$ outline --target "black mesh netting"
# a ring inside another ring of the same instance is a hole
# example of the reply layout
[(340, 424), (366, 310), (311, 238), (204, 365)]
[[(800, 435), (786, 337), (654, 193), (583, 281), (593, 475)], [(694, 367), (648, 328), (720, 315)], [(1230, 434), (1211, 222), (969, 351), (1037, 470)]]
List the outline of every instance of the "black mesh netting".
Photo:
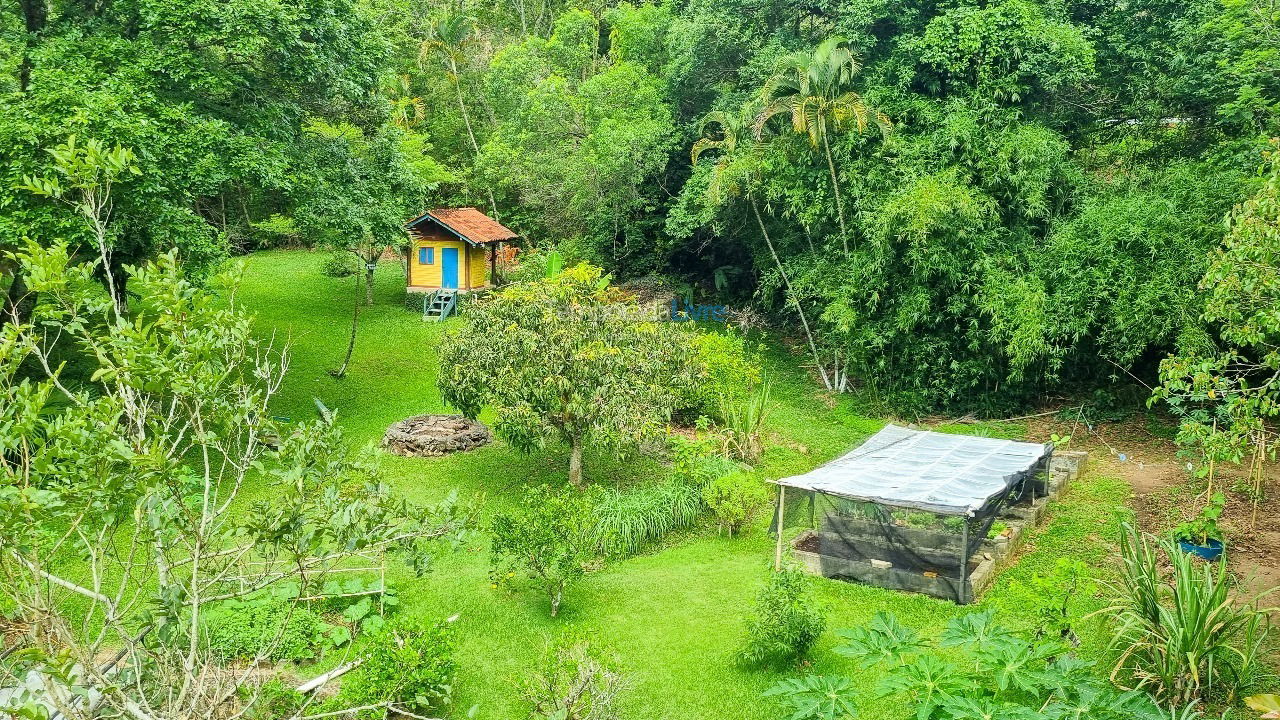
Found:
[(992, 527), (1009, 508), (1030, 503), (1046, 492), (1048, 456), (1017, 478), (1005, 491), (988, 499), (984, 505), (970, 515), (933, 512), (787, 487), (782, 520), (783, 529), (809, 528), (796, 538), (795, 550), (816, 555), (822, 576), (869, 584), (880, 587), (922, 593), (962, 603), (972, 602), (974, 595), (969, 578), (982, 560), (981, 547)]

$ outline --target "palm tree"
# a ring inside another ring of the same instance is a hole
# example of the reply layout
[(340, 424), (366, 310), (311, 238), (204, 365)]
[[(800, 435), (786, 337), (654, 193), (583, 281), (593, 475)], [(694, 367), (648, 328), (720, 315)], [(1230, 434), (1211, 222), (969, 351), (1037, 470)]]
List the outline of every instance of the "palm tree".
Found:
[[(480, 149), (473, 128), (461, 86), (460, 67), (465, 61), (467, 48), (475, 27), (475, 20), (467, 15), (456, 13), (450, 13), (432, 22), (429, 37), (421, 44), (418, 63), (421, 68), (432, 56), (440, 61), (454, 90), (466, 131), (476, 158), (480, 157)], [(486, 188), (493, 214), (497, 219), (497, 209), (492, 189)]]
[[(837, 389), (838, 366), (829, 374), (818, 350), (804, 310), (794, 292), (788, 275), (782, 263), (763, 220), (753, 188), (759, 172), (759, 146), (753, 134), (748, 132), (756, 115), (756, 108), (747, 103), (737, 115), (720, 111), (709, 112), (700, 120), (699, 131), (703, 136), (692, 145), (691, 160), (695, 166), (703, 152), (710, 150), (719, 150), (708, 187), (708, 192), (713, 203), (718, 205), (726, 194), (742, 193), (746, 196), (762, 236), (783, 282), (788, 301), (796, 308), (812, 355), (824, 386), (829, 390)], [(706, 132), (717, 125), (720, 129), (718, 137), (709, 137)]]
[(396, 126), (406, 130), (415, 127), (424, 121), (426, 113), (426, 106), (422, 98), (413, 94), (411, 77), (406, 74), (400, 74), (392, 81), (384, 81), (384, 93), (391, 106), (391, 120)]
[(793, 132), (807, 135), (811, 145), (816, 150), (821, 146), (826, 158), (835, 199), (844, 252), (849, 253), (845, 213), (830, 142), (830, 135), (854, 128), (861, 134), (873, 123), (886, 138), (891, 129), (891, 123), (884, 114), (868, 106), (859, 94), (850, 89), (854, 78), (861, 69), (861, 64), (845, 40), (831, 37), (819, 45), (812, 53), (798, 52), (784, 58), (762, 89), (763, 106), (756, 116), (754, 123), (756, 138), (760, 137), (766, 124), (773, 116), (784, 113), (790, 114)]

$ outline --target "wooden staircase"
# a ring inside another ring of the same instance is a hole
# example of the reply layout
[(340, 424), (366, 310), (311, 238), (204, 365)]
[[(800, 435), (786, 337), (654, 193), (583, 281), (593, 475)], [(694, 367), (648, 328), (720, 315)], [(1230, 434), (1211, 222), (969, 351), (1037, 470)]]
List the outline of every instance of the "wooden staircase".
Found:
[(423, 312), (423, 320), (442, 321), (457, 310), (457, 290), (443, 289), (429, 293), (424, 299)]

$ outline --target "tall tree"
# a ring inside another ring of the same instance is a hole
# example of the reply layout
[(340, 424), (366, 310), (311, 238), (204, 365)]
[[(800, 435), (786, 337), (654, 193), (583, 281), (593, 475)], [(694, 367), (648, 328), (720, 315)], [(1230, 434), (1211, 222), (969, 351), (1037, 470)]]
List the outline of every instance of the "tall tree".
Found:
[(497, 411), (497, 432), (522, 451), (543, 447), (548, 440), (564, 442), (570, 448), (569, 479), (574, 486), (583, 486), (583, 453), (586, 442), (622, 449), (632, 448), (668, 420), (682, 388), (689, 383), (691, 344), (681, 323), (665, 323), (643, 316), (640, 308), (615, 296), (600, 268), (582, 264), (543, 281), (512, 285), (493, 298), (469, 308), (460, 327), (447, 333), (441, 348), (439, 385), (444, 399), (472, 418), (487, 406)]
[[(449, 12), (432, 22), (429, 36), (421, 45), (419, 64), (424, 66), (432, 57), (442, 64), (455, 95), (471, 147), (477, 159), (481, 151), (472, 123), (462, 85), (462, 71), (475, 29), (475, 19), (461, 12)], [(498, 219), (498, 209), (492, 189), (487, 184), (485, 189), (493, 216)]]
[[(799, 298), (796, 294), (784, 265), (775, 247), (761, 213), (755, 187), (758, 182), (760, 170), (759, 146), (751, 130), (758, 112), (757, 106), (748, 103), (736, 114), (719, 111), (713, 111), (704, 116), (699, 127), (704, 136), (695, 142), (691, 149), (691, 162), (696, 165), (701, 155), (710, 150), (718, 151), (707, 191), (711, 202), (718, 205), (730, 196), (741, 194), (745, 196), (764, 242), (782, 281), (787, 302), (796, 309), (814, 362), (824, 386), (829, 390), (843, 390), (843, 381), (838, 363), (833, 362), (830, 369), (818, 349), (810, 323)], [(718, 126), (718, 137), (706, 137), (707, 130)]]
[[(356, 278), (363, 278), (363, 304), (374, 304), (374, 278), (377, 264), (388, 249), (401, 247), (405, 241), (403, 221), (420, 211), (428, 194), (453, 176), (426, 153), (430, 146), (422, 135), (390, 123), (369, 134), (349, 123), (334, 124), (313, 118), (306, 126), (305, 165), (300, 173), (305, 179), (295, 191), (294, 204), (298, 227), (316, 242), (340, 253), (352, 253), (361, 265)], [(330, 372), (336, 377), (345, 377), (355, 347), (361, 307), (359, 279), (346, 352), (340, 366)]]
[(789, 115), (793, 132), (807, 136), (812, 147), (824, 152), (829, 172), (844, 252), (849, 253), (847, 221), (835, 163), (831, 148), (831, 135), (851, 129), (861, 133), (874, 124), (886, 138), (892, 126), (885, 114), (867, 105), (861, 95), (851, 89), (855, 78), (861, 69), (861, 64), (846, 40), (834, 37), (821, 42), (812, 52), (799, 52), (786, 56), (761, 90), (763, 105), (755, 120), (755, 130), (758, 137), (770, 119), (779, 114)]
[(1280, 430), (1274, 420), (1280, 413), (1280, 141), (1275, 141), (1268, 157), (1268, 173), (1260, 191), (1229, 213), (1223, 245), (1216, 251), (1199, 287), (1205, 292), (1204, 317), (1220, 339), (1219, 345), (1167, 357), (1160, 365), (1161, 384), (1156, 388), (1152, 400), (1164, 400), (1181, 419), (1178, 442), (1199, 451), (1206, 464), (1211, 461), (1240, 463), (1248, 458), (1260, 493), (1262, 459), (1272, 457), (1280, 443)]

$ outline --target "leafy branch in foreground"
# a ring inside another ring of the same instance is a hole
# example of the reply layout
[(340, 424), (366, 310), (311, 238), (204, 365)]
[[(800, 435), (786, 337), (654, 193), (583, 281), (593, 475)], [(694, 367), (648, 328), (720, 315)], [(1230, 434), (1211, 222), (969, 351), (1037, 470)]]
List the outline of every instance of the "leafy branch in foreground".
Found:
[(918, 720), (943, 717), (952, 720), (1039, 720), (1050, 718), (1105, 720), (1168, 720), (1169, 715), (1142, 691), (1119, 691), (1091, 673), (1091, 664), (1071, 655), (1068, 648), (1054, 639), (1024, 637), (997, 624), (992, 610), (953, 618), (935, 641), (927, 641), (882, 611), (865, 627), (841, 632), (847, 642), (835, 651), (857, 659), (862, 669), (880, 669), (884, 673), (878, 687), (867, 691), (846, 678), (810, 675), (781, 682), (765, 694), (782, 700), (792, 712), (790, 720), (835, 720), (854, 717), (860, 701), (893, 695), (906, 697)]
[[(339, 429), (326, 421), (283, 426), (268, 410), (287, 368), (287, 352), (253, 336), (250, 317), (236, 305), (234, 276), (217, 278), (220, 297), (185, 281), (172, 252), (146, 267), (127, 269), (136, 299), (126, 317), (93, 279), (93, 266), (70, 264), (65, 244), (46, 249), (33, 245), (17, 257), (38, 300), (31, 324), (0, 324), (0, 596), (27, 628), (21, 662), (0, 668), (0, 684), (18, 686), (30, 670), (43, 679), (44, 690), (19, 701), (72, 718), (211, 718), (256, 701), (260, 678), (252, 668), (274, 654), (280, 637), (264, 642), (244, 666), (224, 666), (202, 637), (203, 619), (220, 601), (244, 598), (284, 583), (297, 583), (309, 597), (322, 592), (330, 573), (356, 559), (398, 554), (418, 571), (425, 571), (438, 541), (460, 538), (468, 518), (452, 499), (434, 508), (416, 508), (386, 491), (368, 454), (349, 452)], [(68, 367), (86, 370), (87, 380), (73, 383)], [(36, 381), (25, 376), (26, 368), (43, 368), (47, 375)]]

